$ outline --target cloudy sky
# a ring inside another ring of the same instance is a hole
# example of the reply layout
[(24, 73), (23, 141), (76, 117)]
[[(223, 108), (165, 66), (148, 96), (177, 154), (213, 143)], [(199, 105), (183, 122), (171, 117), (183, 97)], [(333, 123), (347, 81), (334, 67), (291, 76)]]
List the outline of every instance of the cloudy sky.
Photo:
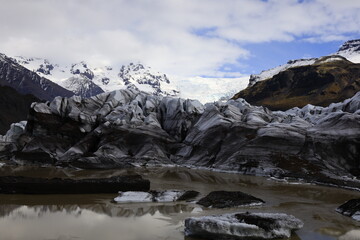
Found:
[(0, 0), (0, 51), (11, 56), (18, 55), (44, 57), (63, 63), (85, 60), (91, 63), (115, 65), (138, 61), (166, 73), (187, 77), (203, 76), (210, 77), (240, 77), (285, 63), (289, 59), (308, 57), (316, 57), (334, 52), (343, 41), (360, 37), (360, 1), (354, 0), (203, 0)]

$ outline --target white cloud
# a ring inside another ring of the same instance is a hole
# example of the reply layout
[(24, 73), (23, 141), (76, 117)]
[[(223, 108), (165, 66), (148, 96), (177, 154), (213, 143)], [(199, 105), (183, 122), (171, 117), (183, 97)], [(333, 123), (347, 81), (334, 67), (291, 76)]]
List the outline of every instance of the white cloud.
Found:
[(196, 99), (205, 104), (205, 103), (217, 101), (224, 96), (227, 100), (228, 99), (234, 96), (238, 92), (243, 89), (247, 87), (248, 83), (248, 76), (243, 77), (227, 78), (212, 78), (194, 77), (185, 79), (178, 77), (172, 77), (177, 85), (177, 87), (181, 92), (181, 97), (185, 98)]
[[(97, 0), (0, 0), (2, 11), (0, 18), (0, 51), (10, 55), (21, 55), (47, 57), (62, 62), (86, 60), (95, 63), (120, 64), (132, 61), (140, 61), (163, 72), (187, 77), (201, 75), (224, 76), (229, 73), (217, 72), (224, 63), (237, 64), (252, 53), (241, 47), (246, 43), (277, 41), (290, 41), (301, 38), (305, 41), (324, 42), (344, 39), (349, 35), (360, 34), (360, 0), (306, 0), (301, 4), (293, 0), (270, 0), (266, 2), (258, 0), (193, 0), (189, 1), (179, 0), (109, 0), (105, 1)], [(205, 37), (194, 34), (204, 29), (213, 29)]]

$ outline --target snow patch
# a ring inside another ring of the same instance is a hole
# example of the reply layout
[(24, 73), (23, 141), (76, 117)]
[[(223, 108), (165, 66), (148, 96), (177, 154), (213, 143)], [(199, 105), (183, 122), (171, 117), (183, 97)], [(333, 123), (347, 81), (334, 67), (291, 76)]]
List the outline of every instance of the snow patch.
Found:
[(249, 82), (249, 86), (253, 86), (256, 82), (265, 80), (271, 78), (275, 75), (290, 68), (292, 68), (302, 66), (310, 65), (314, 64), (317, 59), (315, 58), (312, 58), (308, 59), (304, 59), (292, 60), (288, 61), (288, 63), (271, 69), (262, 71), (260, 74), (251, 75), (250, 78)]

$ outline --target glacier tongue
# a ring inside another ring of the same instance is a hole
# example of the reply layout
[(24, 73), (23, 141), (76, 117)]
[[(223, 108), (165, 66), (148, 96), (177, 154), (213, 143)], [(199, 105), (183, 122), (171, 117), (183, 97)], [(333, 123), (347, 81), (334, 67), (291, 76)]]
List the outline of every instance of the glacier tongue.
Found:
[(26, 128), (26, 138), (17, 138), (17, 151), (22, 153), (14, 155), (13, 160), (25, 164), (29, 157), (38, 153), (49, 160), (43, 163), (51, 162), (85, 168), (106, 168), (161, 164), (176, 164), (185, 166), (200, 167), (251, 174), (281, 177), (288, 176), (309, 179), (314, 182), (324, 181), (330, 177), (350, 176), (358, 173), (357, 159), (360, 153), (359, 143), (360, 129), (360, 93), (341, 103), (335, 103), (325, 108), (308, 105), (301, 109), (296, 108), (283, 112), (273, 112), (263, 107), (252, 106), (242, 99), (211, 103), (204, 105), (197, 101), (171, 97), (155, 96), (129, 88), (97, 95), (86, 99), (76, 96), (69, 98), (56, 97), (51, 103), (33, 103)]

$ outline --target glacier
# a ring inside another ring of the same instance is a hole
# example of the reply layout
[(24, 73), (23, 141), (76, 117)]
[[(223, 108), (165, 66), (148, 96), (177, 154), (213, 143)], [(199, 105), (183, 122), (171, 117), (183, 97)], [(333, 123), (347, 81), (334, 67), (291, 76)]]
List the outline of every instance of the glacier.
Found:
[[(333, 184), (347, 175), (350, 180), (359, 174), (359, 167), (357, 163), (360, 152), (360, 93), (341, 103), (334, 103), (327, 107), (306, 106), (301, 109), (296, 108), (283, 112), (273, 112), (266, 108), (251, 105), (242, 99), (211, 103), (203, 105), (199, 101), (172, 97), (156, 96), (132, 89), (125, 89), (104, 93), (86, 99), (76, 96), (68, 98), (57, 97), (51, 102), (32, 104), (26, 126), (4, 150), (11, 151), (11, 160), (19, 164), (52, 164), (85, 168), (104, 168), (164, 165), (177, 165), (204, 168), (280, 178), (305, 178), (311, 182), (327, 182)], [(36, 160), (37, 153), (42, 157)]]

